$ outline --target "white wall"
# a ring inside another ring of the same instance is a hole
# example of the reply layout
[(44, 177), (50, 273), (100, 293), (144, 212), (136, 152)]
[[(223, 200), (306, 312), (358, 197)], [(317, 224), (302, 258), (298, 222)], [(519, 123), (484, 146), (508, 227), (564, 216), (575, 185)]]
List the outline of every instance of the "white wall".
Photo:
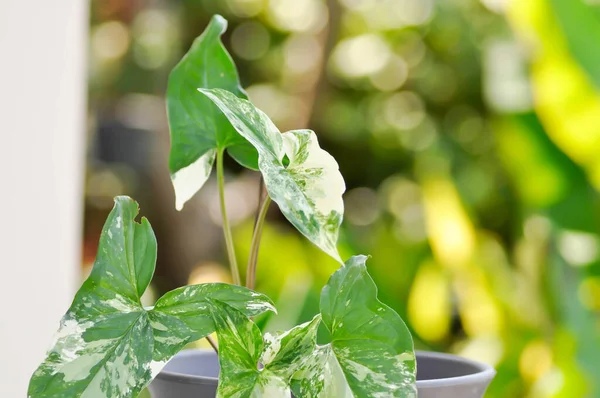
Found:
[(25, 397), (29, 377), (44, 355), (58, 326), (58, 321), (68, 307), (79, 280), (84, 158), (86, 78), (85, 65), (87, 46), (88, 0), (0, 0), (0, 357), (0, 397), (12, 398)]

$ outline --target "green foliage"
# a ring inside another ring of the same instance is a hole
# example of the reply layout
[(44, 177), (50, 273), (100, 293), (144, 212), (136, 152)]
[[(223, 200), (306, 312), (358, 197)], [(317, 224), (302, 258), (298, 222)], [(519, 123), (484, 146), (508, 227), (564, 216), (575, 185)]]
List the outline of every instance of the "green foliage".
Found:
[(304, 397), (342, 397), (347, 396), (364, 397), (378, 395), (393, 397), (416, 397), (416, 365), (411, 334), (398, 314), (377, 299), (377, 289), (366, 268), (366, 256), (354, 256), (334, 273), (322, 291), (320, 305), (323, 322), (331, 334), (331, 343), (326, 346), (318, 346), (293, 377), (293, 388), (296, 395)]
[(600, 52), (596, 51), (590, 47), (590, 43), (598, 43), (600, 40), (600, 19), (592, 5), (587, 3), (583, 0), (550, 0), (549, 3), (553, 10), (555, 16), (558, 20), (568, 44), (570, 50), (574, 57), (586, 72), (597, 88), (600, 88)]
[(171, 148), (169, 164), (176, 195), (177, 205), (179, 209), (200, 189), (209, 177), (217, 151), (227, 150), (232, 157), (245, 167), (256, 169), (257, 157), (256, 151), (244, 138), (237, 134), (228, 121), (209, 100), (198, 94), (197, 88), (220, 88), (228, 90), (237, 96), (247, 98), (240, 84), (235, 65), (219, 39), (227, 28), (227, 21), (218, 15), (212, 18), (204, 33), (195, 40), (190, 50), (173, 70), (169, 79), (167, 98), (168, 117), (171, 135)]
[[(239, 286), (220, 283), (185, 286), (166, 293), (150, 309), (142, 306), (141, 299), (154, 274), (157, 251), (156, 238), (147, 220), (136, 223), (138, 204), (125, 196), (117, 198), (101, 234), (97, 257), (90, 276), (83, 284), (63, 319), (55, 342), (30, 382), (29, 397), (137, 397), (168, 360), (187, 344), (216, 332), (219, 338), (220, 380), (217, 397), (289, 397), (291, 390), (302, 397), (367, 397), (372, 396), (415, 397), (415, 359), (411, 335), (399, 315), (377, 299), (377, 289), (366, 268), (366, 256), (353, 257), (335, 272), (321, 292), (320, 313), (311, 320), (286, 332), (264, 335), (250, 318), (275, 309), (269, 297)], [(172, 139), (170, 165), (178, 209), (202, 187), (209, 175), (216, 155), (223, 224), (235, 281), (239, 282), (225, 209), (222, 155), (225, 149), (243, 166), (260, 169), (270, 198), (276, 202), (287, 219), (315, 245), (341, 263), (337, 242), (344, 209), (342, 198), (345, 184), (334, 158), (319, 146), (315, 133), (310, 130), (294, 130), (281, 134), (270, 119), (247, 100), (239, 84), (235, 66), (220, 41), (227, 22), (217, 15), (170, 75), (167, 103)], [(325, 346), (317, 346), (317, 331), (322, 320), (333, 340)]]
[(224, 304), (213, 313), (214, 318), (220, 343), (219, 359), (221, 367), (217, 397), (224, 398), (236, 396), (241, 398), (255, 396), (261, 396), (277, 398), (289, 398), (289, 392), (285, 380), (281, 378), (278, 372), (274, 372), (269, 369), (269, 363), (265, 363), (263, 369), (259, 369), (259, 360), (263, 352), (264, 345), (261, 333), (258, 327), (242, 313)]
[[(306, 11), (307, 18), (294, 18), (273, 8), (273, 1), (182, 1), (162, 7), (150, 2), (140, 4), (132, 18), (131, 8), (93, 0), (91, 42), (106, 42), (107, 34), (117, 23), (125, 34), (124, 54), (117, 56), (100, 46), (91, 46), (90, 102), (100, 126), (113, 122), (113, 112), (97, 112), (131, 103), (151, 114), (145, 101), (131, 101), (138, 93), (161, 102), (164, 76), (216, 11), (231, 17), (223, 42), (231, 50), (248, 93), (282, 130), (306, 126), (318, 131), (320, 144), (336, 157), (347, 183), (346, 209), (338, 246), (345, 260), (348, 253), (374, 253), (368, 269), (379, 287), (379, 298), (403, 315), (419, 348), (470, 354), (497, 367), (498, 374), (485, 397), (525, 397), (542, 393), (564, 397), (598, 396), (600, 359), (594, 348), (600, 306), (599, 195), (600, 110), (598, 99), (597, 25), (600, 9), (594, 0), (480, 1), (410, 1), (411, 7), (400, 1), (330, 1)], [(257, 287), (275, 299), (282, 315), (256, 320), (266, 330), (288, 329), (319, 312), (319, 293), (334, 265), (271, 213), (262, 241)], [(162, 257), (163, 286), (175, 287), (197, 264), (194, 243), (213, 228), (192, 219), (199, 236), (179, 243), (170, 223), (172, 214), (159, 200), (147, 203), (161, 230), (160, 243), (180, 249), (182, 254)], [(90, 180), (112, 173), (129, 192), (144, 186), (139, 195), (157, 193), (121, 172), (121, 164), (92, 160), (87, 164)], [(106, 214), (95, 189), (86, 203), (87, 248)], [(237, 254), (246, 258), (254, 221), (248, 216), (234, 227)], [(450, 206), (447, 191), (425, 183), (438, 178), (456, 190), (459, 206)], [(143, 128), (156, 132), (166, 129), (160, 118), (144, 118)], [(147, 165), (155, 162), (154, 151), (130, 172), (144, 178)], [(245, 184), (248, 178), (226, 163), (232, 185)], [(440, 248), (444, 242), (469, 260), (467, 266)], [(201, 257), (220, 262), (222, 253), (216, 245)], [(197, 202), (210, 206), (208, 194)], [(161, 194), (165, 188), (153, 183)]]
[[(587, 180), (583, 169), (566, 156), (548, 137), (535, 114), (529, 113), (507, 116), (502, 122), (497, 124), (499, 154), (507, 170), (511, 175), (525, 206), (546, 212), (558, 224), (563, 228), (589, 232), (594, 232), (599, 219), (596, 208), (593, 188)], [(527, 151), (514, 151), (515, 147), (527, 149)]]
[(316, 135), (311, 130), (297, 130), (281, 134), (269, 118), (249, 102), (240, 86), (234, 64), (219, 40), (226, 27), (226, 22), (221, 16), (215, 16), (203, 34), (196, 40), (188, 53), (171, 73), (167, 95), (169, 122), (172, 139), (170, 158), (170, 165), (176, 197), (176, 206), (179, 210), (203, 185), (209, 177), (216, 156), (226, 148), (239, 163), (247, 167), (256, 168), (256, 152), (258, 152), (258, 167), (262, 173), (269, 195), (279, 206), (282, 212), (295, 227), (320, 248), (342, 263), (336, 247), (343, 211), (342, 195), (345, 190), (345, 184), (334, 158), (319, 147)]
[[(289, 385), (298, 397), (367, 397), (379, 394), (388, 397), (416, 397), (416, 365), (411, 335), (401, 318), (392, 310), (377, 300), (376, 287), (366, 269), (366, 256), (354, 256), (336, 271), (321, 292), (321, 313), (308, 322), (282, 333), (264, 335), (264, 341), (257, 326), (237, 310), (225, 305), (213, 313), (220, 344), (220, 360), (221, 370), (218, 397), (240, 396), (289, 397)], [(317, 332), (321, 319), (330, 332), (332, 340), (329, 344), (322, 346), (317, 345)]]
[(128, 197), (118, 197), (101, 234), (98, 256), (90, 275), (77, 293), (71, 306), (63, 318), (54, 343), (45, 360), (32, 376), (28, 393), (31, 398), (55, 397), (136, 397), (168, 360), (187, 344), (215, 331), (212, 315), (214, 305), (227, 305), (245, 316), (254, 316), (274, 309), (271, 301), (265, 296), (242, 287), (224, 284), (210, 284), (182, 287), (163, 296), (152, 309), (144, 308), (140, 300), (154, 273), (157, 247), (153, 231), (144, 217), (139, 225), (135, 220), (138, 210), (137, 204)]
[[(139, 225), (135, 221), (138, 211), (137, 203), (126, 197), (118, 197), (105, 225), (100, 240), (100, 250), (90, 276), (83, 284), (62, 321), (56, 340), (47, 357), (33, 375), (29, 389), (30, 397), (136, 397), (170, 358), (190, 342), (216, 331), (219, 338), (220, 379), (218, 397), (240, 396), (288, 397), (291, 385), (298, 396), (314, 397), (347, 396), (366, 397), (376, 393), (397, 397), (412, 397), (415, 393), (415, 361), (410, 333), (398, 315), (377, 300), (376, 286), (366, 271), (365, 256), (354, 256), (330, 278), (321, 295), (321, 313), (311, 321), (283, 333), (263, 335), (249, 318), (275, 309), (267, 297), (242, 287), (220, 283), (186, 286), (167, 293), (151, 308), (144, 308), (140, 301), (154, 273), (157, 246), (151, 226), (144, 217)], [(322, 318), (333, 339), (327, 346), (317, 346), (317, 331)]]

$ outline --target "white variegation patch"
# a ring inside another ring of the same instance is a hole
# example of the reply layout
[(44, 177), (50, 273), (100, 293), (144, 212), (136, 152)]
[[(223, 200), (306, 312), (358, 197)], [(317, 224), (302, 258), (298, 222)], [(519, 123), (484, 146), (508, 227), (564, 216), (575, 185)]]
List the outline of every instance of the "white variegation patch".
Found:
[(297, 176), (304, 176), (304, 191), (307, 196), (314, 204), (314, 210), (324, 218), (334, 211), (343, 215), (344, 207), (342, 196), (346, 189), (344, 179), (339, 171), (339, 167), (335, 158), (319, 146), (316, 134), (310, 130), (293, 130), (282, 134), (284, 149), (289, 159), (287, 170), (293, 172)]
[[(94, 348), (99, 351), (82, 354), (80, 353), (89, 348), (87, 343), (83, 340), (83, 335), (88, 328), (95, 324), (89, 321), (81, 323), (74, 319), (67, 319), (62, 322), (61, 327), (55, 337), (55, 340), (50, 351), (55, 353), (59, 356), (53, 363), (49, 364), (49, 372), (54, 375), (58, 374), (62, 374), (64, 381), (68, 383), (85, 379), (89, 376), (92, 369), (104, 355), (97, 341)], [(106, 342), (111, 343), (113, 340), (101, 340), (101, 346)]]
[(75, 358), (69, 362), (67, 362), (59, 369), (63, 376), (63, 380), (68, 383), (85, 379), (90, 376), (91, 369), (99, 363), (105, 356), (105, 352), (101, 351), (102, 352), (91, 353), (82, 355)]
[[(107, 372), (105, 381), (110, 387), (102, 389), (105, 391), (108, 390), (114, 392), (110, 395), (121, 397), (131, 396), (131, 392), (137, 387), (140, 378), (148, 380), (148, 375), (141, 372), (139, 370), (145, 368), (145, 364), (140, 364), (138, 358), (130, 347), (124, 347), (115, 357), (108, 360), (104, 368)], [(137, 324), (134, 328), (138, 327)]]
[(150, 371), (152, 379), (157, 376), (160, 372), (166, 365), (169, 361), (156, 361), (152, 360), (147, 366), (147, 367)]
[(330, 345), (318, 346), (310, 355), (299, 370), (293, 375), (292, 384), (295, 395), (307, 398), (327, 398), (331, 397), (348, 398), (354, 398), (339, 364), (332, 351)]
[(316, 335), (322, 317), (318, 314), (310, 321), (304, 323), (284, 332), (273, 333), (267, 333), (263, 336), (264, 348), (261, 358), (261, 362), (264, 366), (264, 368), (285, 379), (289, 380), (296, 370), (300, 368), (305, 358), (313, 352), (316, 346)]
[(378, 358), (380, 362), (384, 361), (388, 362), (384, 372), (375, 371), (368, 367), (349, 358), (340, 359), (343, 364), (343, 368), (347, 373), (352, 375), (357, 381), (361, 383), (363, 391), (370, 391), (381, 394), (393, 394), (393, 396), (408, 397), (416, 396), (416, 391), (414, 387), (414, 377), (406, 361), (414, 361), (414, 357), (409, 353), (404, 353), (390, 358)]
[(81, 323), (74, 319), (64, 319), (61, 323), (60, 327), (54, 338), (54, 340), (51, 346), (51, 351), (57, 352), (66, 359), (71, 359), (76, 357), (77, 352), (85, 347), (85, 342), (82, 337), (83, 333), (90, 327), (94, 325), (92, 321), (82, 322)]
[(275, 307), (271, 304), (265, 301), (255, 301), (257, 302), (248, 301), (246, 305), (246, 309), (249, 311), (256, 311), (265, 312), (270, 311), (276, 314), (277, 314), (277, 311)]
[(287, 383), (281, 378), (267, 371), (262, 371), (259, 375), (259, 377), (255, 387), (251, 395), (252, 398), (288, 398), (292, 395), (290, 389)]
[(155, 321), (151, 321), (151, 325), (153, 328), (154, 329), (160, 331), (167, 331), (169, 330), (167, 326), (159, 322)]
[(171, 176), (172, 183), (174, 187), (176, 202), (176, 210), (182, 210), (185, 203), (189, 200), (199, 191), (209, 178), (214, 162), (216, 154), (216, 150), (214, 149), (209, 151), (200, 157), (194, 162), (188, 166), (179, 170)]
[(279, 351), (281, 347), (281, 337), (267, 333), (265, 333), (263, 337), (264, 345), (264, 349), (261, 358), (261, 363), (266, 364), (270, 364), (273, 360)]
[(97, 375), (96, 375), (88, 385), (86, 389), (81, 394), (80, 398), (96, 398), (104, 396), (106, 396), (102, 390), (102, 383), (106, 377), (106, 372), (104, 368), (101, 368)]
[(140, 310), (139, 305), (134, 304), (129, 300), (118, 294), (116, 294), (112, 299), (104, 300), (104, 304), (116, 310), (117, 311), (126, 313), (131, 312), (137, 312)]
[(154, 340), (158, 342), (163, 344), (175, 346), (184, 343), (186, 343), (188, 339), (184, 339), (176, 336), (154, 336)]

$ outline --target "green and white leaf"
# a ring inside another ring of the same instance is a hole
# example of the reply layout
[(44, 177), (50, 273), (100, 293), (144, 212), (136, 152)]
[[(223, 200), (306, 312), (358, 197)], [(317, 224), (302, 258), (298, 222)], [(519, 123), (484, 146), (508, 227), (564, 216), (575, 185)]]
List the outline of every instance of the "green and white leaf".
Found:
[(399, 315), (377, 299), (377, 289), (366, 268), (366, 256), (354, 256), (334, 273), (322, 291), (320, 305), (323, 322), (330, 332), (332, 340), (327, 346), (317, 347), (309, 359), (303, 363), (300, 370), (293, 376), (292, 388), (296, 396), (307, 397), (416, 397), (416, 364), (412, 339), (409, 331)]
[(221, 88), (227, 90), (240, 97), (247, 98), (241, 86), (235, 65), (220, 39), (227, 28), (227, 21), (219, 15), (215, 15), (204, 32), (194, 42), (191, 48), (170, 74), (167, 92), (167, 107), (171, 138), (171, 147), (169, 164), (176, 197), (176, 206), (179, 210), (204, 184), (210, 175), (217, 151), (227, 149), (228, 153), (240, 164), (251, 169), (257, 169), (257, 152), (246, 140), (235, 131), (227, 120), (211, 101), (197, 92), (197, 88)]
[(171, 291), (162, 296), (156, 303), (153, 311), (175, 317), (183, 322), (188, 327), (187, 331), (192, 341), (203, 337), (215, 331), (212, 313), (209, 307), (216, 301), (225, 303), (241, 312), (246, 316), (255, 316), (268, 311), (277, 312), (269, 298), (262, 294), (251, 291), (244, 287), (222, 283), (212, 283), (180, 287)]
[(216, 301), (211, 308), (219, 341), (219, 350), (220, 372), (217, 398), (245, 398), (252, 397), (289, 398), (290, 392), (287, 382), (278, 375), (266, 368), (259, 369), (259, 360), (263, 351), (263, 342), (261, 333), (258, 327), (240, 311), (227, 304)]
[(284, 215), (299, 231), (320, 248), (337, 260), (341, 261), (336, 245), (344, 211), (342, 195), (345, 190), (345, 183), (334, 158), (319, 146), (315, 133), (310, 130), (294, 130), (282, 134), (267, 116), (248, 101), (239, 98), (227, 91), (218, 89), (199, 89), (202, 93), (212, 100), (229, 120), (241, 136), (245, 137), (259, 152), (258, 166), (263, 176), (269, 195), (278, 205)]
[[(97, 257), (90, 275), (76, 294), (71, 306), (61, 321), (59, 330), (45, 360), (34, 373), (29, 384), (28, 396), (32, 398), (101, 397), (135, 397), (170, 358), (188, 342), (215, 331), (210, 309), (200, 306), (194, 311), (193, 306), (214, 298), (233, 306), (248, 317), (272, 309), (272, 302), (264, 296), (241, 287), (216, 284), (189, 286), (167, 294), (157, 302), (157, 308), (149, 310), (142, 307), (140, 299), (149, 284), (154, 272), (157, 248), (155, 236), (148, 221), (143, 217), (140, 224), (134, 221), (138, 213), (138, 205), (128, 197), (116, 197), (114, 206), (102, 230)], [(175, 297), (179, 302), (179, 307), (172, 304)], [(206, 324), (198, 322), (199, 319), (209, 319)]]
[(264, 342), (264, 350), (261, 356), (261, 362), (266, 370), (268, 370), (289, 382), (291, 378), (302, 365), (304, 360), (308, 358), (316, 348), (316, 338), (319, 325), (321, 321), (321, 317), (319, 313), (310, 321), (297, 326), (287, 331), (273, 334), (266, 332), (263, 338)]
[(346, 380), (342, 370), (332, 350), (331, 344), (323, 346), (317, 346), (313, 352), (306, 359), (295, 374), (290, 382), (291, 388), (295, 395), (299, 397), (316, 398), (355, 398)]
[(191, 199), (203, 186), (209, 178), (211, 173), (216, 156), (216, 149), (210, 149), (192, 163), (187, 166), (171, 173), (171, 178), (175, 193), (176, 209), (181, 211), (185, 203)]

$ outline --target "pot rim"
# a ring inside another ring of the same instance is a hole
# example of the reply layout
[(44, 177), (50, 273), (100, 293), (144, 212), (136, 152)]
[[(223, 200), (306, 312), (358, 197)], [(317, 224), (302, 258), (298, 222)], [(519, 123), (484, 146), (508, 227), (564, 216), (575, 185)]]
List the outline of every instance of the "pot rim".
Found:
[(419, 389), (423, 389), (458, 385), (487, 383), (494, 378), (496, 371), (491, 365), (453, 354), (415, 350), (415, 354), (418, 356), (432, 358), (452, 362), (462, 362), (474, 367), (478, 371), (467, 375), (444, 378), (423, 380), (417, 380), (416, 384)]
[[(417, 380), (416, 384), (419, 389), (433, 388), (461, 384), (474, 384), (488, 382), (495, 376), (496, 372), (493, 367), (487, 364), (452, 354), (417, 350), (415, 352), (416, 356), (427, 357), (452, 362), (459, 362), (466, 363), (474, 367), (477, 371), (471, 374), (446, 378), (423, 380)], [(185, 373), (173, 372), (162, 370), (155, 378), (176, 382), (185, 382), (189, 384), (206, 385), (214, 385), (218, 383), (218, 378), (207, 376), (199, 376)], [(190, 356), (194, 355), (198, 352), (212, 352), (212, 350), (204, 349), (189, 349), (178, 352), (177, 356)]]

